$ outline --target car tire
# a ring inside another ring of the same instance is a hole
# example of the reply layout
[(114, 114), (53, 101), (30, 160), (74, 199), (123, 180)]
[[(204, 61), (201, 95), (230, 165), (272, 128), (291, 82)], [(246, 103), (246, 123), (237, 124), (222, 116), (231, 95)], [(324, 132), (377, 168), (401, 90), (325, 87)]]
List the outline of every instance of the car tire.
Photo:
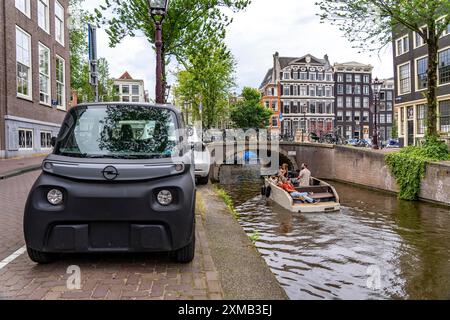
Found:
[(195, 256), (195, 244), (196, 240), (195, 235), (195, 225), (194, 227), (194, 234), (192, 240), (187, 246), (176, 251), (175, 250), (174, 256), (174, 260), (178, 263), (185, 263), (185, 264), (189, 263), (193, 261)]
[(46, 253), (32, 249), (28, 247), (27, 248), (27, 252), (30, 259), (34, 262), (38, 264), (48, 264), (54, 261), (55, 260), (55, 256), (54, 254)]
[(207, 185), (209, 182), (209, 177), (210, 179), (209, 175), (206, 177), (198, 177), (197, 179), (197, 183), (200, 185)]

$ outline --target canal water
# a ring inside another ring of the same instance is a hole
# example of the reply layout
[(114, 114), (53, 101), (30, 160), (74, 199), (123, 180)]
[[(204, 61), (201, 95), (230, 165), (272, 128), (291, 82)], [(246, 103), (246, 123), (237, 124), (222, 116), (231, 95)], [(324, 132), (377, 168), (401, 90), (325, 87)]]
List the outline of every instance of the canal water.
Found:
[(340, 195), (343, 208), (340, 213), (322, 214), (293, 214), (260, 196), (262, 181), (254, 177), (235, 176), (234, 180), (222, 185), (230, 194), (240, 215), (240, 223), (249, 235), (260, 235), (256, 246), (291, 299), (450, 299), (450, 209), (426, 203), (416, 203), (401, 201), (392, 195), (338, 183), (332, 182)]

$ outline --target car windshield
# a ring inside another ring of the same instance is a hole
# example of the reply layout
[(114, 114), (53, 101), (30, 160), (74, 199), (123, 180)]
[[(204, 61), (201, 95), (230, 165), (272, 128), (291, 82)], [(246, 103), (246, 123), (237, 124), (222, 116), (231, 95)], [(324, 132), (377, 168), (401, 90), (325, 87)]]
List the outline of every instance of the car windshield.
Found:
[(159, 108), (142, 106), (112, 105), (79, 107), (71, 110), (64, 122), (55, 148), (55, 154), (65, 156), (85, 158), (145, 159), (164, 158), (171, 157), (172, 152), (177, 144), (177, 123), (175, 113), (171, 110)]

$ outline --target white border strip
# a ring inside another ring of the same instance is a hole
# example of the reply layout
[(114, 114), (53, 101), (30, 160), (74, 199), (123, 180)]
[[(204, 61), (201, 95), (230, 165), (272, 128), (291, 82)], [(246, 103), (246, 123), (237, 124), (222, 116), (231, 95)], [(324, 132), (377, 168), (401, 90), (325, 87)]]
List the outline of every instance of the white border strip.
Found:
[(7, 266), (7, 265), (15, 260), (19, 257), (26, 252), (26, 246), (24, 246), (0, 262), (0, 270)]

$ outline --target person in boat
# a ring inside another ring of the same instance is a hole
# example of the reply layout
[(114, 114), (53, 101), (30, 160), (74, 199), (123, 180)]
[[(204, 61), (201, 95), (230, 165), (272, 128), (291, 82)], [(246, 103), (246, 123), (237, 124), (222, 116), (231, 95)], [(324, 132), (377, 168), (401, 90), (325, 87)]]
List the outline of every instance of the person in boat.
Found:
[(297, 180), (300, 187), (306, 187), (310, 186), (311, 174), (310, 170), (308, 169), (308, 165), (303, 163), (301, 168), (302, 168), (300, 172)]
[(280, 167), (279, 174), (279, 178), (285, 178), (287, 179), (289, 175), (289, 165), (285, 163), (286, 164), (284, 164)]
[(292, 183), (287, 180), (285, 180), (279, 182), (278, 186), (284, 190), (289, 193), (294, 200), (299, 200), (310, 203), (317, 203), (320, 201), (317, 201), (310, 197), (312, 195), (311, 194), (304, 192), (305, 193), (298, 192), (292, 184)]

